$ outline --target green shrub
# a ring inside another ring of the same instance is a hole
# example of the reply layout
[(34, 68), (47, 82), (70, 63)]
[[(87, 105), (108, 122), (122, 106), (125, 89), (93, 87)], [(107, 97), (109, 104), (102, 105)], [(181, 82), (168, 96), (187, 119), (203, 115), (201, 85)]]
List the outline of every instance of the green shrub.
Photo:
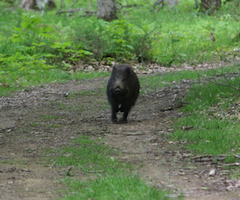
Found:
[(102, 20), (88, 20), (88, 23), (82, 24), (77, 28), (74, 34), (75, 42), (82, 44), (84, 49), (93, 53), (95, 59), (100, 61), (109, 57), (116, 59), (118, 61), (123, 62), (129, 60), (144, 59), (149, 60), (153, 59), (149, 53), (152, 47), (153, 40), (152, 33), (146, 32), (134, 25), (130, 23), (125, 20), (121, 20), (110, 22), (106, 22)]

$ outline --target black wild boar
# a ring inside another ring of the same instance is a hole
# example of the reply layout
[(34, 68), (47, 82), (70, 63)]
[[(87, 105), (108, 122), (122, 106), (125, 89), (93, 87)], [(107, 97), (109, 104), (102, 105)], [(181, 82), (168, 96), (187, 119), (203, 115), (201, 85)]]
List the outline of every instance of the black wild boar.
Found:
[(109, 103), (111, 104), (111, 108), (112, 112), (111, 114), (112, 122), (116, 124), (117, 120), (116, 114), (118, 111), (123, 112), (123, 117), (121, 121), (122, 123), (126, 123), (127, 122), (127, 118), (132, 106), (134, 106), (139, 94), (140, 86), (138, 78), (131, 67), (127, 65), (119, 65), (113, 67), (112, 73), (108, 82), (107, 87), (107, 95)]

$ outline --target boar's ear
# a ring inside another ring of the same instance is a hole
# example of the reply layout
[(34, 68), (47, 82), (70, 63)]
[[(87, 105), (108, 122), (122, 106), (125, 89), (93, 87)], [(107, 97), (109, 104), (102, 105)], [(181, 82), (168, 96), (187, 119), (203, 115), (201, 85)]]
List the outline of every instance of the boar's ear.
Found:
[(129, 68), (128, 66), (125, 70), (126, 75), (129, 76), (130, 76), (131, 72), (130, 66)]
[(112, 71), (113, 75), (114, 74), (116, 70), (116, 66), (113, 66)]

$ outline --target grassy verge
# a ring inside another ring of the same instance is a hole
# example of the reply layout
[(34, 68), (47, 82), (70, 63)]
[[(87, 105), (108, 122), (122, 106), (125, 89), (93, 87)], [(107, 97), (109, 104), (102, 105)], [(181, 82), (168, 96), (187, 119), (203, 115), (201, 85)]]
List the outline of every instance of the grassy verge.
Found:
[[(169, 73), (162, 76), (154, 76), (142, 77), (140, 78), (142, 89), (142, 93), (146, 93), (152, 90), (155, 90), (166, 86), (173, 82), (177, 82), (186, 79), (194, 80), (196, 81), (185, 98), (184, 101), (190, 103), (186, 105), (180, 110), (183, 112), (183, 117), (175, 121), (175, 132), (169, 138), (184, 144), (184, 148), (200, 155), (210, 155), (217, 156), (221, 154), (226, 155), (226, 162), (238, 161), (233, 155), (240, 155), (240, 106), (239, 108), (240, 100), (240, 91), (227, 86), (220, 86), (223, 85), (229, 85), (240, 89), (239, 65), (234, 66), (232, 66), (206, 71), (197, 71), (200, 75), (207, 78), (214, 77), (220, 85), (217, 85), (206, 81), (202, 81), (200, 76), (195, 71), (184, 71), (173, 73)], [(222, 76), (224, 73), (227, 78), (226, 79)]]
[(92, 178), (85, 179), (87, 177), (69, 178), (70, 175), (66, 176), (63, 181), (67, 186), (67, 188), (62, 199), (97, 199), (95, 200), (118, 199), (140, 200), (151, 199), (168, 199), (167, 193), (152, 187), (146, 185), (140, 178), (140, 177), (131, 173), (132, 166), (128, 164), (120, 162), (113, 157), (118, 152), (115, 152), (111, 149), (98, 141), (93, 140), (86, 136), (80, 136), (77, 140), (73, 141), (71, 146), (66, 147), (60, 151), (60, 155), (51, 160), (55, 165), (67, 167), (74, 166), (74, 169), (72, 173), (76, 173), (80, 171), (83, 174), (87, 175)]
[[(239, 110), (240, 112), (239, 103), (239, 91), (231, 88), (218, 85), (208, 82), (194, 85), (187, 96), (184, 101), (190, 103), (181, 110), (184, 112), (184, 117), (176, 121), (175, 126), (175, 131), (171, 137), (176, 140), (188, 142), (184, 145), (186, 149), (190, 149), (199, 154), (216, 155), (225, 154), (229, 156), (240, 153), (240, 119)], [(240, 77), (238, 76), (226, 79), (229, 81), (219, 79), (220, 83), (234, 86), (240, 88)]]
[[(163, 75), (157, 75), (140, 77), (141, 89), (142, 89), (141, 93), (146, 93), (150, 91), (165, 87), (173, 83), (174, 82), (176, 83), (183, 80), (200, 80), (201, 77), (199, 75), (206, 77), (221, 76), (222, 74), (235, 73), (239, 73), (239, 65), (235, 65), (237, 66), (229, 66), (221, 68), (214, 69), (206, 71), (198, 71), (198, 74), (194, 71), (182, 71), (170, 73), (166, 73)], [(191, 97), (194, 98), (194, 97), (195, 96)]]
[(13, 91), (20, 90), (27, 87), (40, 85), (48, 83), (57, 82), (64, 82), (75, 79), (76, 80), (92, 79), (102, 77), (108, 76), (109, 74), (110, 73), (90, 72), (88, 73), (80, 72), (72, 74), (66, 71), (59, 69), (51, 69), (53, 70), (48, 70), (40, 71), (29, 73), (29, 71), (21, 71), (23, 72), (16, 71), (8, 72), (7, 74), (1, 75), (0, 73), (0, 79), (2, 82), (2, 84), (0, 84), (0, 96), (3, 96), (8, 95)]

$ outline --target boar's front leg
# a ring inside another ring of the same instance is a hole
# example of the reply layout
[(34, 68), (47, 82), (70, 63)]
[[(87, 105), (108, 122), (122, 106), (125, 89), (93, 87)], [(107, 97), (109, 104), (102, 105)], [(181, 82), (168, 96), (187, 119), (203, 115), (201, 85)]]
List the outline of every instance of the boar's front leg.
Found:
[(127, 123), (127, 118), (130, 111), (131, 107), (127, 106), (128, 107), (125, 107), (122, 120), (120, 121), (123, 123)]
[(117, 123), (117, 119), (116, 114), (119, 110), (118, 105), (116, 103), (112, 103), (112, 111), (111, 115), (112, 121), (113, 123)]

